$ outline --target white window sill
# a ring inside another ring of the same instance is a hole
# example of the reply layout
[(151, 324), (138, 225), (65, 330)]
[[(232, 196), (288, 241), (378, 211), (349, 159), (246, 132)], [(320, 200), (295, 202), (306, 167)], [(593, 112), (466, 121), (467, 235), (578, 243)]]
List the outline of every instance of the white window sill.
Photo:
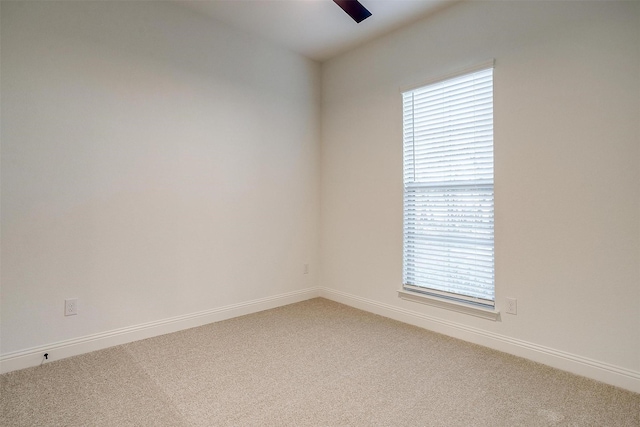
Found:
[(416, 302), (466, 314), (494, 321), (500, 320), (500, 312), (494, 309), (481, 307), (444, 299), (428, 295), (402, 289), (398, 291), (398, 296), (402, 299), (409, 301)]

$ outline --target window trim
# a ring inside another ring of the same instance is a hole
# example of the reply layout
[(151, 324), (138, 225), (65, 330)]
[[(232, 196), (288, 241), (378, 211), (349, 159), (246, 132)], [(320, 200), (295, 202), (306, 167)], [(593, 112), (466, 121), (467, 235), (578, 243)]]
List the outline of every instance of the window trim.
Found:
[(499, 310), (485, 306), (477, 305), (473, 305), (469, 303), (463, 303), (453, 299), (449, 299), (442, 297), (432, 296), (426, 293), (411, 291), (403, 288), (398, 290), (398, 297), (404, 300), (428, 305), (461, 313), (481, 318), (493, 321), (499, 321), (501, 318)]
[[(494, 298), (493, 305), (485, 305), (481, 303), (476, 303), (468, 299), (458, 299), (432, 292), (428, 288), (422, 289), (410, 289), (413, 287), (403, 284), (401, 289), (397, 291), (399, 298), (412, 302), (416, 302), (478, 317), (494, 321), (500, 321), (500, 312), (497, 308), (497, 295), (495, 281), (494, 282)], [(403, 85), (398, 89), (401, 94), (433, 84), (461, 76), (490, 68), (495, 69), (495, 59), (491, 59), (469, 67), (445, 74), (423, 80), (419, 82), (408, 85)], [(404, 263), (404, 253), (403, 255), (403, 265)]]

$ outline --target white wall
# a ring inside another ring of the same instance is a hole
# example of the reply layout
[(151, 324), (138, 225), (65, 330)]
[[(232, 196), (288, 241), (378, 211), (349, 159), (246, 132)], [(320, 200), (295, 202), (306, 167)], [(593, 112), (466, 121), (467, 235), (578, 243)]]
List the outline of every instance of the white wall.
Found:
[[(161, 2), (3, 2), (1, 27), (2, 199), (1, 352), (6, 354), (75, 338), (299, 290), (316, 285), (318, 233), (320, 67), (317, 63), (216, 23), (179, 6)], [(63, 317), (64, 298), (79, 298), (79, 316)], [(311, 263), (311, 273), (303, 276), (303, 263)]]
[[(323, 64), (323, 84), (321, 168), (321, 285), (383, 312), (411, 311), (436, 320), (431, 324), (456, 325), (458, 329), (522, 345), (602, 363), (612, 371), (619, 366), (638, 387), (640, 377), (640, 2), (462, 2), (437, 14)], [(402, 287), (402, 152), (400, 87), (469, 67), (495, 57), (495, 200), (496, 288), (498, 308), (504, 307), (505, 297), (518, 298), (518, 316), (502, 314), (499, 323), (399, 299), (396, 291)]]

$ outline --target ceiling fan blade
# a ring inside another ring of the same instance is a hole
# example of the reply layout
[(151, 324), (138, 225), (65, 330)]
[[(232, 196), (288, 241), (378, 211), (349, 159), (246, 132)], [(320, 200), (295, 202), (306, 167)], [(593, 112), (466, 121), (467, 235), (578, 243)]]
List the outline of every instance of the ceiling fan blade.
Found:
[(365, 8), (359, 1), (355, 0), (333, 0), (336, 4), (342, 8), (356, 23), (359, 23), (372, 15), (370, 11)]

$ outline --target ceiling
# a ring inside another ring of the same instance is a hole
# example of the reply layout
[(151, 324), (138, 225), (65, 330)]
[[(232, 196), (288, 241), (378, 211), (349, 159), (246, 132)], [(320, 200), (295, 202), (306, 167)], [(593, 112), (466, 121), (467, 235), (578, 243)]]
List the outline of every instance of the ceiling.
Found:
[(456, 1), (457, 0), (359, 0), (373, 15), (357, 25), (333, 0), (206, 0), (194, 1), (186, 0), (178, 3), (198, 12), (209, 16), (228, 25), (254, 34), (317, 61), (323, 61), (365, 42), (392, 31), (402, 26), (420, 19)]

